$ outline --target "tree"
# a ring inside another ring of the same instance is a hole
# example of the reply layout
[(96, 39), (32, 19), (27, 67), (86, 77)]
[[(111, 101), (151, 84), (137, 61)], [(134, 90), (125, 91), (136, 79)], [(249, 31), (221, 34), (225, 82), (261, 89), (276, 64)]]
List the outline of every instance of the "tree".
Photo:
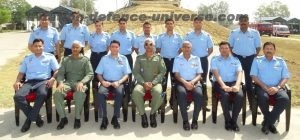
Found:
[(223, 14), (227, 15), (229, 12), (229, 5), (228, 3), (224, 1), (220, 1), (219, 3), (214, 3), (210, 5), (206, 5), (202, 4), (198, 7), (198, 14), (209, 15), (207, 14), (212, 14), (214, 18), (212, 19), (215, 21), (219, 24), (225, 26), (229, 26), (227, 25), (232, 24), (232, 21), (230, 22), (226, 20), (221, 20), (219, 19), (219, 15)]
[(26, 20), (26, 13), (31, 7), (31, 5), (25, 0), (1, 0), (1, 6), (6, 7), (11, 13), (11, 20), (14, 25), (18, 24), (19, 26), (20, 24), (20, 28), (23, 29), (24, 23)]
[(255, 17), (256, 19), (260, 19), (262, 17), (277, 17), (288, 18), (290, 16), (290, 12), (287, 5), (282, 3), (279, 1), (274, 1), (268, 5), (263, 5), (259, 6), (259, 7), (255, 13)]
[(0, 27), (1, 25), (2, 24), (8, 22), (11, 20), (11, 13), (8, 9), (2, 8), (0, 6), (0, 16), (1, 14), (0, 19)]
[(64, 6), (66, 6), (79, 9), (86, 12), (87, 14), (91, 14), (95, 11), (94, 4), (95, 6), (94, 1), (96, 0), (60, 0), (60, 4)]

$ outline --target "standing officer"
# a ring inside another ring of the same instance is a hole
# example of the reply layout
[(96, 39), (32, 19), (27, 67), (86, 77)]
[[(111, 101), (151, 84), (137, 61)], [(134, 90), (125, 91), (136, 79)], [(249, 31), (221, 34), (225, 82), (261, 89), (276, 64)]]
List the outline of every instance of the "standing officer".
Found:
[(241, 15), (239, 18), (239, 22), (240, 28), (232, 31), (229, 38), (229, 42), (231, 46), (232, 50), (234, 56), (238, 58), (241, 63), (245, 76), (245, 83), (247, 92), (248, 102), (249, 100), (250, 109), (252, 109), (252, 105), (253, 93), (252, 95), (251, 90), (252, 80), (250, 74), (251, 67), (253, 60), (257, 54), (259, 54), (261, 47), (261, 40), (259, 32), (256, 30), (249, 28), (249, 19), (248, 15)]
[(44, 42), (44, 52), (50, 53), (56, 56), (59, 61), (60, 59), (59, 40), (59, 35), (57, 29), (50, 26), (49, 25), (50, 20), (49, 19), (49, 15), (42, 13), (39, 18), (40, 26), (31, 32), (28, 43), (28, 49), (30, 49), (33, 44), (33, 40), (41, 38)]
[(159, 108), (161, 105), (163, 101), (162, 90), (162, 83), (166, 69), (165, 65), (163, 60), (159, 55), (155, 54), (154, 47), (154, 41), (150, 39), (146, 39), (145, 43), (144, 45), (146, 50), (145, 54), (137, 56), (133, 71), (134, 76), (137, 82), (137, 83), (132, 93), (132, 99), (136, 105), (140, 115), (142, 119), (141, 124), (143, 128), (147, 128), (148, 126), (148, 122), (146, 112), (145, 114), (144, 99), (145, 91), (151, 91), (152, 98), (151, 103), (150, 122), (150, 126), (154, 128), (157, 126), (156, 117), (156, 112)]
[[(239, 128), (237, 124), (237, 121), (239, 113), (242, 107), (243, 98), (243, 94), (241, 90), (242, 67), (241, 66), (240, 62), (238, 59), (231, 55), (230, 44), (227, 42), (222, 41), (219, 45), (220, 56), (217, 56), (211, 60), (211, 69), (213, 73), (214, 79), (215, 77), (216, 81), (214, 84), (213, 82), (213, 87), (221, 96), (221, 105), (223, 110), (223, 114), (225, 119), (225, 129), (228, 130), (239, 131)], [(234, 96), (234, 99), (232, 103), (231, 103), (230, 99), (231, 97), (229, 96)], [(229, 109), (230, 111), (232, 107), (232, 115), (230, 115)], [(234, 94), (235, 95), (230, 95), (230, 94)]]
[[(134, 46), (135, 34), (131, 31), (127, 30), (127, 19), (123, 18), (120, 18), (118, 22), (119, 30), (116, 31), (111, 34), (111, 39), (109, 40), (116, 40), (120, 42), (120, 49), (119, 53), (125, 56), (127, 59), (129, 63), (130, 68), (132, 69), (133, 67), (133, 60), (131, 54), (132, 53), (134, 49), (133, 46)], [(132, 75), (131, 73), (129, 76), (129, 85), (131, 88)]]
[[(200, 83), (201, 77), (202, 72), (203, 72), (201, 64), (199, 57), (195, 56), (191, 54), (192, 48), (192, 44), (188, 41), (184, 41), (181, 49), (182, 53), (183, 54), (181, 54), (175, 58), (174, 62), (173, 73), (175, 73), (175, 77), (178, 83), (177, 88), (177, 95), (181, 113), (183, 121), (183, 129), (186, 130), (194, 129), (198, 129), (198, 122), (197, 124), (199, 113), (201, 110), (202, 96), (203, 96), (201, 87)], [(194, 102), (194, 109), (193, 118), (191, 126), (190, 125), (188, 121), (187, 104), (187, 93), (188, 91), (193, 92), (190, 94), (192, 94)]]
[(135, 39), (134, 46), (135, 52), (139, 55), (143, 55), (145, 52), (144, 43), (147, 38), (149, 38), (153, 40), (155, 43), (157, 39), (157, 36), (152, 34), (151, 35), (152, 26), (151, 28), (151, 23), (147, 22), (146, 21), (143, 25), (143, 28), (144, 34), (143, 34), (139, 36)]
[(109, 45), (110, 37), (108, 33), (103, 31), (102, 29), (103, 27), (103, 22), (98, 20), (96, 20), (94, 24), (95, 24), (96, 31), (90, 34), (89, 41), (90, 46), (91, 50), (90, 62), (91, 62), (94, 73), (94, 78), (92, 83), (93, 87), (93, 90), (97, 91), (97, 87), (98, 82), (97, 75), (95, 72), (96, 69), (102, 57), (107, 54), (108, 47)]
[(61, 65), (58, 72), (57, 81), (58, 85), (57, 89), (54, 94), (54, 101), (56, 109), (61, 119), (57, 127), (58, 130), (63, 129), (64, 127), (68, 122), (64, 109), (65, 108), (64, 99), (65, 95), (66, 97), (66, 92), (70, 91), (71, 90), (76, 91), (74, 92), (75, 110), (75, 116), (74, 129), (77, 129), (81, 127), (80, 119), (81, 117), (81, 113), (86, 96), (85, 91), (87, 88), (86, 86), (93, 77), (93, 72), (92, 67), (88, 58), (84, 56), (80, 53), (81, 49), (85, 46), (82, 45), (80, 41), (75, 40), (73, 43), (72, 48), (72, 54), (68, 56), (63, 58)]
[[(172, 72), (174, 60), (175, 57), (179, 54), (182, 43), (182, 39), (180, 35), (174, 32), (174, 20), (172, 19), (166, 19), (165, 23), (166, 31), (167, 29), (166, 33), (160, 34), (158, 37), (158, 38), (156, 46), (156, 52), (161, 54), (160, 55), (162, 56), (167, 69), (166, 73), (165, 74), (165, 81), (166, 81), (163, 86), (163, 92), (166, 92), (167, 86), (169, 72), (170, 73), (171, 80), (175, 79), (174, 78), (174, 74)], [(171, 98), (170, 101), (172, 101)], [(170, 82), (173, 83), (172, 81)]]
[[(258, 104), (264, 116), (263, 126), (261, 130), (264, 134), (268, 134), (270, 130), (274, 134), (279, 133), (274, 125), (274, 124), (287, 105), (289, 100), (290, 100), (286, 92), (283, 88), (286, 83), (290, 77), (287, 66), (284, 60), (280, 57), (274, 56), (276, 49), (274, 43), (270, 42), (266, 42), (263, 46), (263, 50), (264, 56), (257, 57), (253, 62), (250, 75), (251, 75), (254, 82), (258, 85), (256, 89), (257, 96), (258, 100)], [(276, 103), (271, 111), (269, 111), (269, 106), (268, 102), (269, 96), (274, 96), (276, 100)]]
[[(61, 32), (61, 43), (65, 50), (64, 51), (64, 56), (67, 56), (71, 54), (72, 52), (71, 48), (74, 41), (77, 40), (79, 41), (86, 46), (88, 45), (89, 35), (89, 31), (87, 26), (80, 23), (81, 17), (82, 16), (78, 13), (80, 12), (72, 12), (71, 16), (72, 22), (72, 23), (64, 25)], [(83, 54), (83, 49), (81, 49), (81, 50)]]
[[(14, 99), (16, 106), (22, 110), (27, 118), (24, 124), (21, 129), (21, 132), (25, 132), (29, 130), (32, 121), (35, 121), (38, 127), (42, 127), (44, 122), (39, 114), (40, 109), (47, 97), (48, 88), (52, 88), (52, 86), (55, 80), (59, 66), (54, 56), (49, 53), (43, 52), (43, 48), (44, 43), (42, 39), (33, 39), (33, 45), (30, 46), (30, 50), (34, 53), (25, 57), (20, 67), (19, 73), (17, 77), (16, 81), (13, 86), (16, 92)], [(36, 99), (33, 108), (28, 104), (25, 97), (31, 90), (35, 90), (36, 95)], [(21, 83), (21, 81), (26, 74), (26, 80), (24, 84)], [(55, 74), (51, 77), (51, 71)]]
[[(203, 71), (202, 75), (201, 76), (203, 80), (201, 81), (206, 82), (208, 70), (208, 57), (213, 51), (213, 42), (211, 37), (210, 34), (202, 30), (202, 24), (203, 18), (199, 17), (195, 17), (193, 23), (194, 29), (195, 30), (190, 32), (186, 35), (185, 40), (189, 41), (192, 45), (192, 54), (196, 56), (200, 57), (201, 64)], [(207, 91), (203, 91), (204, 95), (204, 103), (206, 111), (211, 111), (206, 107), (208, 100)], [(206, 88), (203, 89), (206, 90)]]
[(100, 105), (99, 106), (99, 110), (100, 108), (103, 113), (103, 117), (102, 122), (100, 128), (101, 130), (105, 130), (107, 128), (108, 122), (107, 113), (106, 102), (106, 98), (110, 90), (114, 93), (114, 112), (111, 123), (115, 129), (119, 129), (120, 125), (117, 118), (120, 116), (120, 110), (124, 93), (124, 87), (123, 83), (127, 81), (128, 77), (128, 76), (131, 72), (131, 70), (129, 66), (127, 58), (123, 55), (119, 54), (120, 44), (120, 42), (113, 40), (110, 44), (109, 51), (110, 49), (110, 54), (104, 56), (101, 60), (96, 70), (97, 75), (99, 82), (100, 80), (101, 85), (98, 92), (96, 97), (98, 100)]

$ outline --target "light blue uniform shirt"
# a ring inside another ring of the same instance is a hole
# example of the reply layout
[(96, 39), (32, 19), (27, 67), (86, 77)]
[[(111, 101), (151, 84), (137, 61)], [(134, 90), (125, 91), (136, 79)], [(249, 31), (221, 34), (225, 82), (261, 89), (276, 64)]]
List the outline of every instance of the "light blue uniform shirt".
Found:
[(64, 45), (64, 49), (65, 48), (71, 49), (73, 42), (76, 40), (80, 41), (84, 46), (85, 48), (85, 41), (89, 41), (89, 31), (86, 25), (81, 24), (80, 23), (78, 27), (74, 28), (71, 22), (70, 24), (66, 24), (63, 28), (61, 32), (61, 37), (60, 37), (62, 41), (65, 41)]
[(26, 74), (26, 78), (27, 80), (38, 79), (42, 80), (43, 79), (47, 79), (51, 77), (51, 71), (53, 71), (58, 70), (59, 66), (59, 65), (54, 55), (49, 53), (43, 52), (41, 56), (40, 57), (36, 57), (35, 54), (31, 54), (25, 57), (20, 67), (19, 72), (22, 73)]
[(134, 33), (128, 30), (127, 29), (125, 33), (123, 33), (118, 30), (116, 31), (111, 34), (111, 38), (110, 41), (115, 40), (119, 41), (120, 43), (120, 49), (119, 53), (123, 55), (127, 55), (132, 53), (132, 47), (134, 46), (134, 42), (135, 38), (136, 38)]
[(289, 75), (289, 74), (287, 66), (285, 62), (282, 58), (278, 57), (273, 57), (273, 58), (270, 62), (265, 56), (262, 56), (255, 58), (252, 64), (250, 74), (251, 76), (255, 76), (265, 84), (268, 86), (277, 86), (282, 79), (291, 77)]
[(210, 34), (204, 31), (200, 31), (202, 32), (198, 35), (194, 32), (196, 31), (190, 31), (186, 36), (184, 40), (187, 41), (189, 41), (192, 45), (192, 54), (199, 57), (204, 57), (208, 56), (208, 49), (213, 47), (213, 42), (211, 37)]
[(59, 35), (57, 29), (52, 27), (48, 26), (48, 28), (44, 30), (39, 27), (40, 28), (37, 28), (31, 32), (28, 43), (33, 44), (34, 39), (42, 39), (44, 42), (44, 52), (54, 52), (55, 50), (55, 44), (58, 43), (59, 39)]
[(98, 66), (97, 67), (95, 72), (98, 74), (101, 74), (105, 80), (110, 81), (116, 81), (120, 80), (123, 76), (131, 73), (131, 71), (127, 58), (123, 55), (119, 54), (117, 58), (111, 58), (113, 57), (109, 54), (108, 54), (104, 56), (103, 56)]
[(160, 34), (158, 37), (156, 45), (156, 48), (160, 48), (160, 55), (165, 58), (174, 58), (178, 55), (178, 51), (181, 47), (183, 41), (180, 35), (176, 33), (175, 33), (171, 36), (170, 36), (166, 33), (162, 33), (164, 34)]
[(89, 44), (92, 52), (98, 52), (96, 53), (107, 51), (107, 45), (108, 47), (110, 43), (109, 40), (110, 42), (110, 37), (108, 33), (107, 32), (103, 32), (99, 34), (98, 34), (95, 32), (94, 32), (90, 34), (89, 40)]
[(225, 59), (225, 58), (220, 55), (215, 57), (211, 60), (211, 70), (217, 70), (219, 74), (223, 81), (224, 82), (233, 82), (237, 80), (237, 72), (242, 71), (242, 69), (240, 61), (235, 57), (234, 57), (231, 55)]
[(229, 37), (229, 42), (233, 50), (232, 50), (235, 54), (243, 56), (248, 56), (256, 54), (256, 48), (260, 48), (261, 46), (261, 40), (260, 35), (258, 31), (250, 28), (244, 33), (243, 33), (239, 28), (232, 31)]
[(192, 55), (190, 56), (189, 60), (186, 60), (183, 55), (184, 54), (181, 54), (175, 58), (174, 63), (173, 69), (173, 73), (179, 73), (182, 78), (186, 80), (193, 80), (196, 76), (198, 74), (203, 73), (202, 67), (201, 65), (200, 58), (196, 56)]
[(137, 48), (139, 53), (138, 55), (141, 55), (145, 53), (145, 47), (144, 49), (145, 40), (148, 38), (152, 39), (154, 44), (155, 45), (157, 38), (157, 36), (156, 35), (152, 35), (152, 34), (148, 37), (147, 37), (143, 34), (141, 35), (136, 37), (135, 41), (134, 42), (134, 48)]

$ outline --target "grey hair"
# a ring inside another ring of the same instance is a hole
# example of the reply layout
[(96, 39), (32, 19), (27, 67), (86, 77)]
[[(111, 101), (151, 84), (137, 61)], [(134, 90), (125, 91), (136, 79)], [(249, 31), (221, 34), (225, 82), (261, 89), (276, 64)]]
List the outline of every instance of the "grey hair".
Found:
[(188, 41), (184, 41), (182, 44), (182, 48), (184, 45), (190, 45), (192, 48), (192, 44)]
[(80, 41), (76, 40), (74, 40), (72, 44), (72, 46), (75, 44), (80, 46), (82, 49), (84, 47), (82, 43)]

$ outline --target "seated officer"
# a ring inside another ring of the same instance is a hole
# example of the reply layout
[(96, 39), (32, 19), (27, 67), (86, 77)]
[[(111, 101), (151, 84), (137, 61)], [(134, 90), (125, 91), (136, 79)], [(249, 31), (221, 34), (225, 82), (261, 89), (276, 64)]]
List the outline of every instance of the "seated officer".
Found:
[(81, 110), (82, 112), (84, 102), (86, 97), (85, 90), (87, 90), (86, 84), (89, 84), (89, 82), (93, 77), (93, 70), (90, 62), (88, 58), (84, 56), (80, 53), (81, 49), (84, 47), (81, 42), (75, 40), (72, 45), (72, 54), (68, 56), (64, 57), (60, 67), (58, 71), (57, 81), (58, 85), (57, 89), (54, 94), (54, 101), (56, 109), (61, 119), (59, 124), (57, 127), (58, 130), (63, 129), (64, 127), (68, 122), (64, 109), (65, 108), (64, 97), (66, 96), (66, 92), (72, 90), (74, 91), (75, 109), (75, 116), (74, 129), (77, 129), (81, 127), (80, 119), (81, 117)]
[(187, 106), (187, 93), (188, 91), (192, 92), (192, 94), (194, 102), (194, 109), (193, 118), (191, 126), (192, 129), (198, 129), (198, 124), (197, 122), (200, 110), (201, 110), (201, 105), (203, 96), (201, 86), (199, 82), (201, 78), (201, 75), (203, 71), (201, 65), (200, 58), (191, 54), (192, 46), (190, 42), (188, 41), (184, 41), (181, 49), (182, 53), (174, 59), (173, 73), (175, 73), (175, 77), (178, 83), (177, 88), (177, 95), (181, 113), (183, 121), (183, 129), (186, 130), (190, 130), (190, 125), (188, 121)]
[[(216, 80), (215, 84), (214, 82), (214, 87), (216, 91), (217, 92), (221, 95), (221, 99), (220, 99), (224, 117), (225, 119), (225, 129), (228, 130), (239, 131), (239, 128), (237, 124), (237, 119), (240, 111), (241, 111), (243, 99), (243, 95), (241, 89), (242, 68), (239, 60), (231, 55), (230, 46), (231, 45), (227, 42), (223, 41), (219, 44), (219, 47), (220, 55), (211, 60), (211, 69), (213, 73), (213, 75)], [(234, 100), (232, 104), (230, 102), (230, 94), (233, 94), (234, 98)], [(231, 110), (232, 108), (232, 115), (230, 115), (229, 110)]]
[[(38, 127), (42, 127), (44, 122), (39, 114), (40, 109), (47, 97), (47, 92), (48, 88), (52, 88), (59, 66), (53, 54), (43, 52), (44, 46), (44, 41), (41, 39), (33, 39), (33, 45), (30, 46), (30, 50), (34, 53), (25, 57), (21, 65), (16, 81), (13, 86), (16, 92), (14, 96), (14, 100), (17, 107), (21, 109), (24, 113), (27, 118), (24, 124), (21, 129), (21, 132), (25, 132), (29, 130), (32, 121), (35, 121)], [(28, 94), (30, 90), (35, 90), (37, 97), (35, 101), (33, 108), (28, 104), (25, 98)], [(21, 83), (21, 81), (26, 74), (26, 80), (24, 84)], [(55, 72), (51, 78), (51, 71)]]
[(150, 122), (150, 126), (154, 128), (157, 126), (156, 117), (156, 112), (159, 108), (161, 105), (163, 101), (162, 90), (162, 83), (164, 75), (166, 71), (165, 63), (164, 62), (162, 58), (154, 52), (154, 41), (150, 39), (146, 39), (145, 42), (144, 46), (146, 50), (146, 51), (143, 55), (139, 55), (136, 59), (135, 66), (134, 64), (133, 74), (137, 82), (137, 83), (132, 93), (132, 98), (137, 107), (138, 111), (142, 118), (142, 122), (141, 123), (143, 128), (147, 128), (148, 127), (148, 123), (147, 116), (145, 113), (144, 100), (145, 91), (151, 91), (152, 98), (151, 103)]
[(99, 82), (100, 81), (101, 85), (98, 91), (98, 94), (96, 94), (96, 97), (99, 103), (99, 110), (103, 113), (103, 117), (102, 122), (100, 128), (101, 130), (105, 130), (107, 128), (108, 122), (107, 114), (106, 101), (106, 95), (107, 97), (109, 91), (112, 91), (114, 94), (114, 114), (111, 122), (113, 126), (115, 129), (119, 129), (120, 125), (117, 118), (120, 116), (120, 110), (124, 93), (124, 88), (123, 83), (128, 80), (128, 75), (129, 73), (130, 75), (131, 71), (127, 58), (123, 55), (119, 54), (120, 45), (120, 41), (113, 40), (110, 44), (109, 51), (110, 49), (110, 54), (105, 55), (100, 61), (99, 65), (97, 67), (96, 71)]
[[(287, 82), (290, 76), (288, 70), (287, 66), (284, 60), (280, 57), (274, 56), (276, 48), (274, 43), (270, 42), (266, 42), (263, 46), (263, 50), (264, 56), (258, 57), (253, 61), (250, 74), (254, 82), (258, 85), (256, 89), (257, 96), (258, 100), (258, 104), (264, 116), (264, 120), (262, 124), (263, 126), (261, 130), (264, 134), (268, 134), (270, 130), (274, 134), (278, 133), (274, 124), (280, 115), (284, 110), (287, 104), (288, 104), (289, 98), (286, 92), (283, 88)], [(276, 103), (272, 110), (273, 111), (269, 111), (269, 106), (268, 102), (269, 96), (274, 96), (276, 100)]]

